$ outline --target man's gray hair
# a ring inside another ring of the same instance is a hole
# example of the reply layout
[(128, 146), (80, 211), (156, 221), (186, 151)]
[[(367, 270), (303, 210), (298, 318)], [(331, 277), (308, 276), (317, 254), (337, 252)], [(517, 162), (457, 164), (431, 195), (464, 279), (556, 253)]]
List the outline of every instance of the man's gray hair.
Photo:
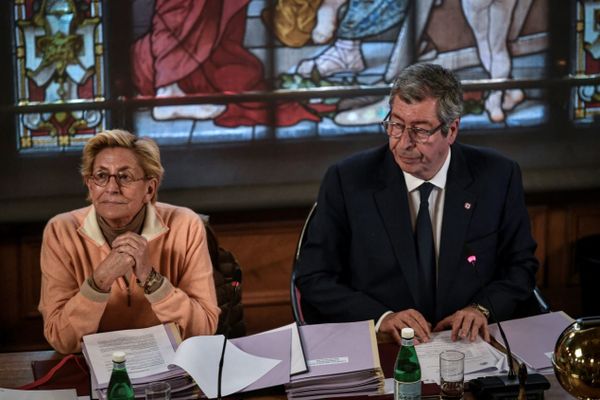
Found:
[(390, 108), (395, 98), (397, 97), (409, 104), (422, 101), (428, 98), (432, 98), (437, 99), (437, 116), (439, 120), (444, 125), (441, 129), (443, 134), (446, 135), (452, 122), (461, 116), (463, 109), (463, 94), (460, 82), (452, 71), (436, 64), (426, 63), (420, 63), (411, 65), (401, 71), (395, 80), (390, 95)]

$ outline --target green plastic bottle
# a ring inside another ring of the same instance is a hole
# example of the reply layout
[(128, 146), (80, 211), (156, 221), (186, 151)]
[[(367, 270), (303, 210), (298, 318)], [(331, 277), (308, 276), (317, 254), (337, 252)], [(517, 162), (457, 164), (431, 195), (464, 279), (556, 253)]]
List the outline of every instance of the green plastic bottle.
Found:
[(108, 387), (107, 396), (108, 400), (134, 400), (134, 391), (125, 366), (126, 356), (125, 352), (121, 351), (117, 351), (112, 354), (113, 367)]
[(394, 400), (413, 400), (421, 398), (421, 370), (417, 354), (414, 345), (414, 330), (411, 328), (403, 328), (401, 332), (402, 339), (400, 348), (397, 356), (394, 373)]

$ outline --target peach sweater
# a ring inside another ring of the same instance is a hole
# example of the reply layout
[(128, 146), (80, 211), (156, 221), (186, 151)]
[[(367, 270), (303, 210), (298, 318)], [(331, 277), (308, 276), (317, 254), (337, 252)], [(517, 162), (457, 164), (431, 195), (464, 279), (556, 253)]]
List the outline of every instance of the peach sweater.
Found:
[(177, 323), (184, 338), (197, 335), (212, 334), (216, 331), (219, 312), (212, 273), (212, 266), (207, 247), (205, 226), (198, 215), (188, 209), (163, 203), (148, 205), (142, 233), (149, 243), (150, 259), (154, 268), (166, 278), (157, 291), (147, 296), (136, 283), (133, 273), (129, 278), (129, 289), (122, 277), (113, 284), (110, 293), (101, 293), (95, 290), (87, 283), (87, 279), (111, 251), (99, 228), (94, 207), (92, 206), (57, 215), (49, 221), (44, 231), (41, 253), (41, 296), (39, 308), (44, 320), (44, 333), (47, 340), (60, 353), (80, 352), (82, 336), (97, 332), (147, 327), (161, 323), (172, 322)]

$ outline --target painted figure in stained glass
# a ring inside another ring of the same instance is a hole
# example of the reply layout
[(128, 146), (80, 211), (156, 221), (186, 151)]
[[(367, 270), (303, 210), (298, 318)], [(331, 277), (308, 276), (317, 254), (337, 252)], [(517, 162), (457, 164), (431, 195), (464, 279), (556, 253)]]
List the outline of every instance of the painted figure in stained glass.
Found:
[[(328, 40), (316, 41), (314, 32), (319, 28), (314, 27), (317, 23), (322, 26), (322, 21), (321, 14), (325, 4), (335, 2), (341, 2), (341, 0), (278, 0), (273, 8), (267, 8), (263, 9), (261, 15), (266, 26), (273, 26), (273, 32), (278, 40), (287, 46), (297, 48), (305, 45), (312, 39), (316, 43), (323, 43)], [(334, 12), (338, 12), (336, 7)], [(336, 18), (334, 13), (332, 18)]]
[[(511, 28), (520, 31), (533, 0), (461, 0), (463, 11), (475, 38), (479, 57), (482, 65), (492, 79), (507, 78), (511, 77), (511, 56), (508, 49), (508, 36)], [(524, 100), (525, 94), (521, 89), (512, 89), (508, 90), (492, 90), (485, 101), (485, 109), (492, 122), (501, 122), (505, 120), (505, 112), (513, 109)]]
[[(102, 97), (104, 91), (100, 83), (102, 68), (98, 68), (96, 30), (100, 22), (99, 18), (91, 16), (88, 10), (90, 5), (89, 1), (61, 0), (26, 1), (22, 6), (17, 5), (17, 14), (25, 17), (18, 21), (17, 43), (23, 43), (24, 51), (18, 61), (22, 66), (26, 75), (19, 78), (18, 99), (23, 105), (32, 102), (65, 102), (76, 99), (88, 99)], [(22, 134), (21, 147), (33, 147), (36, 141), (41, 145), (69, 146), (76, 135), (90, 135), (103, 120), (101, 111), (91, 110), (89, 111), (70, 111), (51, 113), (30, 113), (22, 115), (21, 122), (25, 130)], [(58, 138), (57, 144), (52, 138)]]
[[(342, 72), (358, 73), (366, 68), (361, 50), (362, 39), (382, 33), (395, 25), (403, 23), (406, 18), (409, 0), (378, 0), (370, 2), (366, 2), (359, 0), (324, 0), (319, 9), (318, 20), (312, 34), (314, 43), (326, 43), (334, 38), (334, 43), (316, 57), (303, 60), (298, 64), (297, 73), (308, 78), (316, 68), (320, 76), (325, 77)], [(342, 5), (346, 5), (346, 10), (338, 25), (335, 17)], [(332, 37), (335, 31), (336, 37)]]
[[(457, 72), (462, 79), (503, 78), (538, 78), (544, 75), (548, 42), (547, 25), (547, 0), (486, 0), (472, 3), (466, 0), (274, 0), (201, 0), (135, 0), (133, 16), (151, 12), (132, 48), (133, 81), (139, 93), (145, 96), (170, 96), (200, 93), (230, 93), (276, 89), (291, 90), (338, 86), (353, 87), (389, 84), (405, 66), (422, 61), (436, 63)], [(179, 143), (262, 139), (382, 133), (378, 124), (388, 111), (388, 99), (381, 96), (337, 98), (315, 98), (278, 106), (269, 113), (265, 104), (190, 105), (139, 110), (135, 117), (138, 130), (155, 131), (157, 140), (170, 137)], [(465, 99), (467, 115), (461, 120), (465, 127), (520, 126), (544, 121), (546, 110), (538, 90), (527, 91), (467, 92)], [(489, 12), (499, 6), (505, 13), (492, 15), (503, 29), (483, 24), (477, 18), (490, 18)], [(503, 49), (486, 57), (484, 46)], [(485, 35), (498, 35), (498, 40), (478, 40)]]
[[(139, 94), (160, 97), (167, 97), (201, 93), (225, 93), (267, 90), (262, 62), (243, 46), (248, 0), (156, 0), (150, 31), (135, 42), (132, 48), (133, 80)], [(211, 119), (218, 125), (230, 127), (273, 123), (279, 126), (293, 125), (303, 120), (318, 121), (319, 117), (296, 102), (278, 103), (276, 113), (270, 113), (266, 105), (258, 103), (204, 104), (177, 106), (161, 106), (153, 108), (152, 115), (155, 120), (194, 119), (200, 120)]]
[[(423, 39), (423, 35), (430, 12), (435, 3), (434, 0), (423, 0), (415, 4), (415, 20), (409, 19), (409, 2), (395, 4), (395, 6), (402, 6), (402, 8), (394, 8), (385, 12), (392, 11), (392, 15), (398, 20), (399, 28), (388, 59), (383, 61), (384, 72), (376, 84), (390, 84), (399, 73), (403, 69), (415, 61), (415, 55), (426, 47)], [(337, 124), (349, 126), (354, 125), (369, 125), (378, 123), (385, 118), (389, 108), (389, 100), (387, 96), (374, 101), (368, 100), (362, 104), (347, 106), (340, 104), (339, 111), (333, 119)], [(387, 29), (380, 29), (376, 31), (371, 28), (368, 36), (378, 35), (388, 30), (392, 21), (388, 17), (388, 23), (380, 26), (376, 20), (372, 20), (373, 26)], [(350, 20), (355, 20), (367, 10), (362, 10), (355, 5), (356, 10), (348, 9), (354, 14)], [(354, 28), (359, 32), (361, 24), (351, 22), (346, 30)], [(345, 35), (344, 31), (338, 30), (338, 34)], [(414, 29), (414, 37), (408, 32)], [(373, 61), (374, 54), (368, 60)], [(384, 6), (380, 4), (374, 6)]]
[[(409, 32), (414, 22), (408, 17), (410, 1), (382, 0), (368, 2), (360, 0), (323, 0), (317, 12), (317, 21), (311, 35), (314, 44), (333, 43), (317, 54), (299, 61), (295, 71), (300, 76), (321, 82), (330, 79), (335, 81), (337, 77), (364, 75), (378, 76), (371, 80), (371, 84), (390, 83), (401, 70), (414, 61), (414, 50), (421, 38), (430, 10), (434, 4), (433, 0), (420, 1), (416, 5), (416, 43), (408, 42), (412, 39)], [(343, 125), (364, 125), (375, 124), (382, 120), (387, 112), (388, 104), (387, 97), (377, 99), (362, 99), (342, 100), (338, 106), (338, 113), (333, 117), (336, 124)], [(369, 47), (372, 49), (366, 56), (363, 52), (364, 41), (382, 34), (394, 27), (399, 27), (388, 59), (381, 60), (380, 54), (383, 46)]]
[[(295, 70), (296, 75), (314, 82), (315, 86), (328, 85), (333, 81), (342, 84), (387, 84), (406, 66), (416, 61), (432, 61), (456, 70), (475, 67), (468, 44), (469, 39), (456, 38), (452, 44), (453, 35), (447, 33), (442, 43), (427, 33), (463, 26), (463, 32), (471, 31), (478, 63), (486, 76), (493, 79), (512, 77), (512, 55), (508, 46), (509, 41), (516, 41), (521, 32), (533, 0), (427, 0), (418, 2), (342, 0), (323, 0), (317, 12), (317, 20), (311, 34), (312, 44), (334, 42), (316, 54), (299, 60)], [(336, 124), (346, 126), (375, 124), (384, 117), (388, 106), (388, 101), (385, 97), (374, 101), (370, 99), (346, 99), (340, 101), (333, 119)], [(520, 88), (486, 93), (468, 93), (470, 104), (482, 104), (468, 109), (477, 112), (483, 108), (490, 122), (504, 122), (507, 113), (525, 100), (525, 93)], [(544, 38), (537, 38), (518, 44), (522, 54), (535, 53), (545, 49)], [(439, 27), (431, 25), (431, 15), (435, 9), (438, 23), (443, 22)], [(275, 23), (274, 31), (278, 39), (282, 36)], [(292, 2), (281, 0), (277, 4)]]

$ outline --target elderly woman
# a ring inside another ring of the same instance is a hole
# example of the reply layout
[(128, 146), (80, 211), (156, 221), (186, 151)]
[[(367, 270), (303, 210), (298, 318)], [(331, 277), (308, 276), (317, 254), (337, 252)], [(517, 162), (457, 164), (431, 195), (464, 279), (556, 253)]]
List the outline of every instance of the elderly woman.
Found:
[(145, 327), (168, 322), (176, 322), (183, 337), (215, 333), (219, 315), (204, 225), (199, 216), (189, 209), (156, 202), (158, 188), (164, 171), (160, 161), (159, 149), (154, 141), (119, 130), (101, 132), (88, 141), (83, 151), (81, 174), (88, 189), (91, 206), (58, 215), (50, 220), (44, 231), (41, 255), (42, 282), (39, 309), (43, 316), (45, 338), (60, 353), (80, 352), (82, 336), (96, 332)]

